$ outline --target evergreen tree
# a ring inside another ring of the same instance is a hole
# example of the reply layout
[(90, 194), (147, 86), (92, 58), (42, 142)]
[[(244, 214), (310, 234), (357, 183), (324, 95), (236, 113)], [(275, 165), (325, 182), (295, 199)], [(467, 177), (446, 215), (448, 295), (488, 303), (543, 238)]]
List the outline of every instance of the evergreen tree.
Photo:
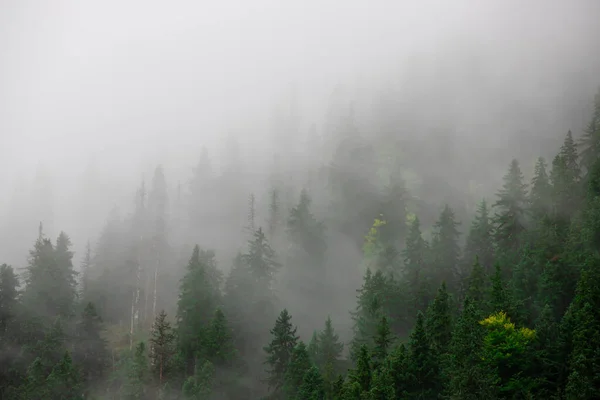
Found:
[(560, 365), (560, 359), (559, 346), (556, 339), (559, 338), (559, 327), (554, 318), (553, 312), (547, 304), (543, 309), (535, 325), (535, 336), (533, 352), (535, 369), (532, 373), (536, 381), (535, 384), (536, 387), (535, 398), (551, 398), (557, 393), (558, 389), (557, 385), (559, 381)]
[(486, 298), (486, 282), (487, 278), (484, 270), (479, 261), (477, 256), (473, 265), (471, 273), (469, 277), (466, 294), (474, 302), (480, 306), (482, 306), (485, 298)]
[(2, 263), (0, 266), (0, 344), (5, 344), (10, 335), (11, 323), (17, 315), (18, 298), (17, 300), (19, 282), (17, 277), (14, 272), (12, 267)]
[(306, 346), (302, 341), (299, 341), (293, 350), (291, 356), (287, 370), (285, 374), (285, 388), (286, 398), (293, 399), (297, 398), (299, 392), (303, 383), (304, 376), (311, 369), (312, 365)]
[(305, 374), (297, 395), (297, 400), (321, 400), (326, 398), (325, 391), (323, 385), (323, 380), (319, 371), (316, 366), (311, 366)]
[(73, 363), (69, 352), (67, 351), (61, 361), (55, 365), (47, 379), (45, 384), (47, 389), (45, 398), (60, 399), (73, 399), (73, 400), (82, 398), (82, 381), (80, 373), (76, 366)]
[(357, 387), (359, 393), (365, 393), (369, 391), (371, 387), (372, 377), (372, 368), (370, 360), (370, 355), (367, 346), (363, 344), (359, 349), (355, 369), (350, 372), (348, 383)]
[(73, 356), (74, 360), (81, 370), (83, 378), (88, 385), (94, 384), (100, 381), (103, 376), (108, 364), (110, 354), (108, 350), (106, 341), (102, 336), (103, 327), (101, 318), (99, 317), (93, 304), (88, 303), (82, 313), (76, 331), (75, 350)]
[(419, 312), (417, 318), (415, 327), (410, 337), (409, 346), (409, 363), (408, 367), (410, 379), (406, 388), (407, 398), (413, 399), (426, 398), (434, 398), (440, 390), (439, 369), (426, 334), (425, 323), (425, 318), (423, 313)]
[(296, 347), (298, 340), (296, 333), (296, 328), (292, 326), (291, 320), (291, 316), (285, 308), (280, 314), (276, 321), (274, 328), (270, 331), (272, 336), (271, 342), (264, 349), (267, 354), (267, 358), (265, 363), (268, 367), (267, 371), (269, 375), (267, 381), (270, 389), (274, 391), (275, 395), (279, 394), (285, 382), (285, 376), (287, 372), (294, 348)]
[(141, 400), (147, 398), (147, 386), (149, 382), (149, 371), (145, 343), (141, 341), (135, 348), (133, 355), (129, 363), (127, 371), (127, 379), (126, 384), (123, 390), (125, 399), (132, 400)]
[(167, 313), (162, 309), (153, 324), (151, 336), (149, 340), (150, 346), (150, 363), (154, 377), (158, 379), (160, 387), (168, 376), (172, 366), (172, 360), (175, 354), (175, 333), (171, 325), (167, 319)]
[(599, 89), (594, 98), (593, 114), (585, 130), (582, 138), (580, 144), (584, 148), (581, 152), (581, 165), (589, 171), (600, 155), (600, 89)]
[(452, 319), (450, 305), (450, 298), (445, 283), (442, 283), (434, 300), (428, 309), (426, 315), (426, 330), (432, 352), (436, 355), (441, 362), (443, 362), (442, 358), (447, 354), (451, 339), (452, 331)]
[(178, 304), (177, 319), (178, 346), (186, 361), (188, 371), (192, 371), (195, 358), (203, 355), (203, 340), (206, 334), (206, 330), (220, 301), (220, 289), (221, 275), (217, 268), (214, 253), (210, 251), (200, 251), (199, 247), (195, 246), (187, 268), (186, 274), (181, 282), (181, 286)]
[(449, 376), (447, 391), (452, 399), (464, 399), (469, 400), (484, 399), (495, 399), (496, 395), (494, 386), (495, 382), (491, 380), (488, 371), (481, 365), (481, 354), (485, 329), (478, 323), (482, 313), (473, 300), (468, 295), (464, 302), (462, 312), (454, 328), (450, 348), (450, 357), (448, 369), (445, 375)]
[(417, 216), (413, 221), (409, 230), (403, 255), (404, 259), (406, 285), (410, 292), (411, 301), (411, 305), (415, 311), (424, 311), (432, 297), (430, 281), (431, 277), (427, 262), (427, 256), (429, 251), (427, 242), (423, 238), (421, 232), (419, 220)]
[(185, 399), (194, 400), (208, 400), (213, 392), (212, 388), (214, 372), (214, 366), (207, 360), (201, 364), (197, 364), (195, 367), (193, 376), (188, 377), (183, 386), (182, 391)]
[(373, 362), (374, 370), (378, 369), (382, 364), (383, 366), (384, 361), (388, 355), (389, 349), (393, 342), (393, 337), (388, 320), (385, 315), (382, 316), (377, 328), (376, 336), (374, 338), (374, 347), (372, 353), (374, 361)]
[(550, 213), (551, 207), (551, 187), (547, 171), (547, 165), (543, 157), (539, 157), (535, 166), (534, 175), (531, 182), (531, 190), (529, 194), (529, 206), (533, 217), (536, 224), (543, 224)]
[(498, 211), (495, 217), (496, 233), (496, 240), (503, 255), (512, 255), (519, 248), (526, 225), (527, 186), (523, 181), (524, 179), (518, 162), (516, 159), (511, 162), (508, 173), (504, 177), (504, 183), (502, 189), (497, 193), (498, 199), (494, 205)]
[(336, 374), (329, 377), (333, 380), (338, 373), (341, 373), (340, 360), (343, 351), (344, 345), (340, 340), (338, 335), (335, 331), (333, 327), (331, 318), (329, 316), (326, 321), (324, 330), (319, 333), (317, 339), (317, 354), (316, 363), (319, 368), (323, 371), (327, 369), (327, 367), (331, 367), (333, 373)]
[(458, 241), (460, 235), (457, 228), (459, 224), (455, 219), (455, 213), (447, 204), (442, 211), (439, 219), (434, 226), (435, 229), (431, 247), (434, 260), (434, 269), (433, 273), (434, 279), (434, 284), (438, 287), (442, 282), (446, 282), (452, 290), (457, 287), (457, 278), (459, 274), (458, 266), (460, 254), (460, 249)]
[(207, 351), (207, 355), (212, 364), (217, 367), (222, 366), (232, 366), (234, 361), (237, 357), (237, 352), (234, 345), (230, 328), (224, 313), (219, 307), (215, 312), (206, 335)]
[(467, 237), (463, 255), (463, 263), (464, 267), (471, 266), (477, 256), (485, 272), (490, 273), (493, 265), (494, 256), (493, 233), (493, 226), (490, 220), (488, 205), (484, 198), (480, 203), (478, 207), (477, 213), (472, 223)]

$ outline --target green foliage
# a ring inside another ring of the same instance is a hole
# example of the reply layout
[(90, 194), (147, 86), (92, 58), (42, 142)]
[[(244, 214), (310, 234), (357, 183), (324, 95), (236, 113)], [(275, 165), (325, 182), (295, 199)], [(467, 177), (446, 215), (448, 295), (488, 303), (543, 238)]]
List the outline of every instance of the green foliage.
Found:
[(293, 351), (299, 341), (296, 335), (296, 328), (292, 326), (291, 320), (291, 316), (285, 308), (277, 319), (274, 327), (271, 331), (272, 341), (263, 349), (267, 354), (266, 362), (268, 375), (267, 382), (270, 388), (277, 394), (284, 387), (286, 374), (288, 370)]

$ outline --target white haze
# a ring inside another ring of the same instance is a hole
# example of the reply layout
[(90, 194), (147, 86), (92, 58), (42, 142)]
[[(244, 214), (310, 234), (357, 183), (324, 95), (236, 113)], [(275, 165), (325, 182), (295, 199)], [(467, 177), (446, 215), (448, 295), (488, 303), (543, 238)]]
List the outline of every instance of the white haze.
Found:
[[(25, 256), (13, 256), (13, 246), (26, 249), (35, 237), (37, 226), (31, 222), (22, 238), (11, 237), (12, 222), (34, 210), (9, 206), (19, 191), (28, 191), (38, 170), (51, 177), (54, 196), (55, 228), (77, 233), (82, 223), (72, 212), (77, 191), (87, 168), (95, 168), (98, 185), (107, 185), (102, 201), (105, 212), (115, 203), (130, 206), (133, 191), (143, 176), (147, 181), (155, 164), (164, 164), (168, 178), (186, 179), (205, 145), (211, 150), (211, 158), (217, 163), (230, 135), (236, 136), (247, 159), (255, 160), (258, 171), (272, 155), (269, 121), (276, 106), (286, 102), (291, 89), (296, 91), (304, 130), (314, 123), (321, 129), (331, 93), (341, 83), (368, 108), (375, 91), (392, 86), (401, 94), (420, 129), (441, 130), (449, 121), (472, 148), (522, 153), (523, 149), (507, 149), (522, 128), (536, 138), (527, 143), (543, 143), (542, 135), (557, 144), (569, 128), (578, 134), (588, 115), (584, 113), (600, 79), (600, 1), (594, 0), (466, 1), (287, 0), (153, 1), (4, 0), (0, 2), (0, 201), (0, 222), (4, 221), (0, 255), (22, 264)], [(106, 215), (92, 215), (87, 235), (96, 234)], [(71, 235), (79, 252), (86, 238)], [(528, 148), (527, 154), (540, 154), (542, 148)], [(504, 158), (498, 162), (505, 167), (509, 160)], [(36, 221), (36, 215), (27, 215), (29, 221)], [(496, 180), (498, 171), (489, 172)]]

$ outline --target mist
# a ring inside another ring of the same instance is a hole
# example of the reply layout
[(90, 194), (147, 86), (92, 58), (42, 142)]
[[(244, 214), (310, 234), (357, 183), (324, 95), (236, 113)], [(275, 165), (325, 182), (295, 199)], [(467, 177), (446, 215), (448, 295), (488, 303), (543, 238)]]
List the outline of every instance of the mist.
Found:
[[(283, 273), (277, 291), (280, 302), (304, 323), (298, 330), (305, 341), (331, 314), (343, 340), (351, 340), (352, 320), (348, 314), (364, 275), (362, 240), (381, 210), (367, 209), (397, 179), (413, 197), (406, 213), (419, 213), (425, 238), (430, 238), (439, 211), (448, 203), (456, 214), (464, 237), (481, 198), (493, 199), (512, 158), (519, 160), (525, 177), (530, 180), (538, 156), (551, 160), (569, 130), (578, 140), (589, 121), (600, 80), (600, 2), (593, 0), (559, 1), (324, 1), (226, 0), (217, 2), (108, 0), (103, 2), (7, 0), (0, 3), (0, 216), (0, 261), (25, 269), (41, 223), (48, 239), (67, 231), (73, 245), (75, 271), (90, 244), (93, 253), (100, 252), (103, 236), (113, 219), (134, 223), (140, 192), (149, 193), (163, 181), (169, 250), (162, 306), (174, 314), (180, 282), (194, 245), (215, 251), (219, 269), (227, 275), (238, 252), (243, 252), (256, 227), (268, 228), (272, 190), (280, 190), (281, 221), (285, 221), (307, 191), (314, 220), (323, 222), (327, 246), (322, 262), (327, 266), (330, 298), (306, 300), (307, 291), (289, 289), (298, 275)], [(346, 192), (336, 192), (332, 170), (341, 182), (363, 179), (355, 193), (367, 196), (354, 209), (341, 207)], [(292, 246), (283, 231), (269, 239), (285, 270)], [(346, 140), (358, 149), (373, 146), (363, 165), (356, 154), (346, 159), (340, 155)], [(403, 227), (397, 237), (400, 251), (406, 235)]]

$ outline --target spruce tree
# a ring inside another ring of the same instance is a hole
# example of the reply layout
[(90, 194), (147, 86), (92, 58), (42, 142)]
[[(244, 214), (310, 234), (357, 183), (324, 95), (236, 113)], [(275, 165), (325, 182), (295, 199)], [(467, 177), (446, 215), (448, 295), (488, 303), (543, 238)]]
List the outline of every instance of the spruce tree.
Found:
[(149, 370), (147, 356), (146, 347), (144, 342), (140, 342), (135, 348), (131, 359), (127, 368), (127, 378), (125, 386), (123, 389), (124, 398), (128, 400), (141, 400), (147, 398), (149, 379)]
[(426, 315), (426, 330), (430, 343), (431, 350), (438, 359), (443, 362), (442, 358), (447, 354), (451, 339), (452, 333), (452, 318), (450, 304), (450, 297), (445, 284), (443, 282), (434, 300), (428, 309)]
[(551, 203), (551, 187), (547, 171), (547, 165), (544, 158), (540, 157), (537, 161), (535, 166), (534, 173), (531, 183), (531, 190), (529, 194), (529, 205), (534, 222), (538, 225), (543, 225), (550, 214), (552, 204)]
[(100, 381), (103, 376), (108, 365), (110, 355), (106, 341), (102, 336), (103, 327), (101, 318), (99, 317), (93, 304), (89, 302), (83, 311), (76, 328), (75, 349), (73, 355), (74, 360), (80, 368), (84, 379), (88, 385)]
[(411, 334), (409, 342), (409, 361), (408, 368), (410, 379), (406, 387), (407, 398), (413, 399), (426, 398), (434, 398), (440, 391), (439, 366), (432, 350), (426, 333), (425, 320), (423, 313), (419, 312), (413, 332)]
[(328, 366), (332, 368), (334, 375), (330, 378), (334, 380), (337, 374), (341, 373), (340, 360), (343, 351), (344, 345), (340, 340), (338, 335), (333, 327), (332, 321), (330, 317), (328, 317), (325, 323), (325, 329), (318, 334), (316, 364), (323, 372)]
[(298, 338), (296, 335), (296, 329), (291, 322), (291, 316), (285, 308), (277, 319), (274, 327), (271, 331), (272, 341), (263, 349), (267, 354), (266, 362), (268, 375), (267, 382), (269, 387), (277, 396), (281, 391), (285, 383), (285, 376), (287, 372), (292, 355), (292, 353), (298, 342)]
[(486, 297), (487, 279), (488, 279), (483, 268), (479, 262), (477, 257), (472, 267), (471, 273), (469, 277), (467, 286), (466, 295), (480, 307), (483, 305), (484, 300)]
[(417, 216), (411, 224), (406, 241), (405, 248), (403, 252), (406, 285), (410, 294), (411, 308), (415, 311), (424, 311), (432, 297), (431, 282), (431, 271), (428, 267), (428, 257), (429, 247), (427, 242), (423, 239), (420, 227), (420, 222)]
[(326, 398), (326, 393), (324, 389), (324, 385), (323, 380), (319, 371), (317, 367), (313, 365), (306, 372), (304, 376), (296, 398), (299, 400), (322, 400)]
[(286, 394), (286, 398), (292, 399), (297, 398), (299, 392), (302, 385), (305, 374), (308, 372), (313, 365), (311, 361), (305, 344), (300, 340), (292, 351), (287, 370), (285, 374), (285, 386), (284, 390)]
[(195, 246), (187, 268), (186, 275), (182, 278), (177, 313), (177, 323), (178, 345), (186, 363), (189, 372), (193, 371), (193, 363), (196, 357), (201, 356), (203, 351), (203, 340), (206, 334), (206, 329), (212, 319), (214, 312), (220, 303), (220, 288), (221, 275), (217, 268), (214, 253), (210, 251), (200, 251), (199, 247)]
[(374, 347), (372, 353), (374, 370), (378, 369), (384, 362), (388, 355), (389, 351), (394, 339), (390, 327), (388, 320), (386, 316), (382, 316), (378, 325), (376, 334), (374, 338)]
[(166, 311), (162, 310), (154, 321), (151, 334), (149, 341), (150, 345), (150, 363), (154, 377), (156, 378), (161, 387), (166, 379), (167, 379), (172, 368), (172, 360), (175, 354), (175, 333), (170, 323), (167, 319)]
[(515, 159), (511, 162), (509, 170), (504, 177), (504, 183), (501, 190), (497, 193), (498, 199), (494, 205), (497, 211), (494, 221), (496, 226), (496, 230), (495, 234), (498, 245), (504, 256), (514, 257), (516, 251), (520, 246), (526, 227), (527, 195), (527, 185), (523, 182), (524, 180), (518, 161)]
[(447, 385), (447, 391), (451, 398), (471, 400), (496, 398), (495, 383), (490, 377), (489, 372), (481, 365), (481, 354), (485, 329), (478, 323), (483, 313), (468, 295), (464, 302), (462, 312), (454, 328), (450, 348), (450, 360), (446, 374), (449, 378)]
[(459, 273), (458, 269), (460, 254), (460, 247), (458, 241), (460, 234), (458, 230), (459, 222), (456, 221), (454, 212), (447, 204), (442, 211), (438, 220), (434, 226), (434, 234), (431, 249), (434, 260), (433, 283), (437, 288), (444, 281), (453, 291), (457, 286), (457, 280)]
[(2, 263), (0, 266), (0, 344), (4, 344), (9, 338), (12, 325), (11, 323), (17, 315), (17, 311), (18, 299), (17, 300), (19, 281), (12, 267)]
[(232, 366), (237, 357), (237, 351), (233, 342), (232, 333), (225, 315), (219, 307), (215, 312), (207, 332), (205, 340), (207, 349), (206, 352), (208, 358), (214, 366), (221, 367)]
[(477, 256), (485, 272), (490, 273), (493, 265), (494, 255), (493, 228), (489, 215), (489, 211), (487, 203), (484, 199), (479, 203), (477, 213), (472, 223), (467, 237), (463, 255), (463, 268), (470, 267)]

